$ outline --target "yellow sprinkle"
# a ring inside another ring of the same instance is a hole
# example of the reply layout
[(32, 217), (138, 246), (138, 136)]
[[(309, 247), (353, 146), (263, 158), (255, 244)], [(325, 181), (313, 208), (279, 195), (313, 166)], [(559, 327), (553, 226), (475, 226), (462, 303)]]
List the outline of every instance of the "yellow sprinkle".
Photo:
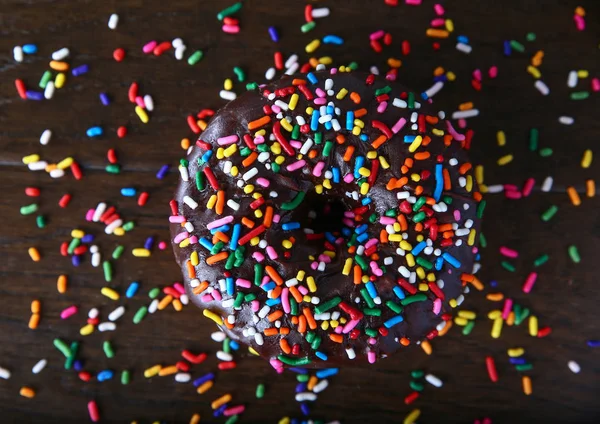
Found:
[(295, 110), (296, 107), (299, 99), (299, 95), (296, 93), (294, 93), (291, 97), (288, 106), (290, 110)]
[(323, 321), (321, 324), (321, 328), (323, 331), (327, 331), (329, 327), (329, 321)]
[(455, 317), (454, 319), (454, 323), (460, 326), (465, 326), (468, 324), (469, 320), (465, 319), (467, 318), (459, 317)]
[(286, 249), (291, 249), (293, 247), (293, 243), (289, 240), (286, 240), (282, 241), (282, 246)]
[(469, 237), (468, 238), (467, 243), (469, 246), (473, 246), (475, 243), (476, 231), (473, 229), (471, 229), (469, 233)]
[(291, 422), (289, 417), (283, 417), (283, 418), (279, 420), (277, 424), (290, 424), (290, 422)]
[(341, 100), (347, 95), (348, 91), (347, 89), (343, 88), (336, 94), (336, 99), (339, 100)]
[(183, 309), (183, 305), (179, 299), (174, 299), (172, 303), (173, 307), (175, 310), (175, 311), (179, 312)]
[(425, 340), (421, 342), (421, 347), (424, 352), (428, 355), (431, 355), (432, 351), (432, 347), (428, 340)]
[(281, 119), (280, 121), (281, 125), (286, 131), (291, 132), (293, 129), (293, 127), (291, 123), (286, 119)]
[(232, 144), (223, 151), (223, 153), (225, 157), (229, 157), (236, 153), (237, 151), (237, 144)]
[(112, 300), (118, 300), (120, 297), (119, 293), (114, 290), (114, 289), (107, 287), (103, 287), (101, 290), (101, 294), (111, 299)]
[(531, 378), (528, 376), (523, 376), (522, 378), (523, 392), (527, 395), (531, 395), (532, 391), (532, 387)]
[(323, 192), (323, 187), (322, 185), (319, 185), (315, 186), (315, 192), (318, 194), (322, 194)]
[(318, 60), (319, 64), (329, 65), (333, 63), (333, 61), (332, 57), (328, 56), (323, 56), (325, 57), (320, 57)]
[(68, 157), (64, 159), (57, 164), (57, 168), (62, 169), (64, 170), (72, 165), (74, 161), (72, 157)]
[(256, 350), (249, 346), (248, 349), (248, 351), (252, 354), (256, 356), (260, 356), (258, 352)]
[(445, 24), (445, 28), (446, 26), (447, 31), (452, 32), (454, 31), (454, 25), (452, 20), (450, 19), (446, 19)]
[(586, 169), (590, 167), (593, 158), (593, 154), (592, 150), (588, 149), (584, 152), (581, 162), (581, 167)]
[(473, 188), (473, 179), (471, 175), (467, 175), (466, 181), (466, 185), (465, 187), (467, 191), (467, 192), (471, 192)]
[(502, 311), (498, 310), (493, 310), (489, 312), (487, 316), (488, 318), (493, 320), (497, 319), (497, 318), (502, 316)]
[(31, 154), (33, 155), (29, 155), (22, 158), (23, 163), (26, 165), (30, 163), (36, 162), (40, 160), (40, 156), (36, 154)]
[(376, 151), (369, 151), (366, 156), (367, 156), (367, 158), (372, 160), (376, 159), (378, 154), (377, 153)]
[(198, 394), (202, 394), (208, 391), (213, 385), (213, 381), (208, 381), (204, 383), (197, 388), (197, 392)]
[(141, 122), (145, 124), (149, 122), (149, 117), (145, 110), (139, 106), (135, 106), (135, 111), (139, 118)]
[(157, 375), (160, 371), (162, 367), (161, 365), (156, 365), (154, 366), (149, 368), (144, 371), (144, 377), (146, 378), (150, 378)]
[(82, 336), (86, 336), (91, 334), (94, 332), (95, 328), (92, 324), (88, 324), (86, 325), (80, 329), (80, 333)]
[(119, 236), (123, 236), (125, 234), (125, 230), (121, 227), (117, 227), (113, 232), (114, 235)]
[(233, 166), (230, 171), (230, 173), (233, 177), (237, 177), (238, 173), (239, 175), (239, 170), (237, 166)]
[(456, 75), (451, 71), (450, 71), (446, 73), (446, 77), (447, 77), (449, 81), (454, 81), (456, 79)]
[(404, 240), (402, 240), (402, 236), (398, 234), (397, 236), (399, 236), (401, 240), (400, 245), (399, 245), (401, 249), (408, 251), (411, 251), (412, 249), (412, 245), (408, 242)]
[(497, 164), (501, 166), (505, 165), (509, 163), (513, 160), (513, 156), (512, 154), (508, 154), (508, 155), (503, 156), (497, 160)]
[(310, 276), (307, 279), (307, 285), (309, 289), (310, 292), (312, 293), (316, 292), (317, 288), (316, 283), (314, 277)]
[(498, 131), (496, 137), (498, 146), (504, 146), (506, 143), (506, 139), (504, 131)]
[[(306, 273), (302, 270), (299, 270), (296, 276), (296, 279), (299, 281), (303, 281), (304, 278)], [(313, 277), (308, 277), (311, 278)]]
[(406, 258), (406, 262), (409, 267), (414, 267), (415, 265), (415, 260), (413, 255), (409, 253), (408, 253), (405, 258)]
[(306, 53), (312, 53), (320, 46), (321, 42), (319, 39), (315, 39), (305, 46), (305, 49)]
[(419, 409), (415, 409), (409, 413), (404, 419), (403, 424), (414, 424), (419, 417), (421, 412)]
[(436, 128), (434, 128), (431, 130), (434, 135), (438, 136), (442, 136), (444, 135), (444, 131)]
[(529, 332), (530, 336), (535, 337), (537, 337), (538, 333), (538, 321), (537, 317), (532, 315), (533, 316), (530, 316), (528, 324), (529, 324)]
[(208, 318), (212, 320), (218, 325), (222, 325), (223, 323), (223, 321), (221, 317), (213, 312), (208, 310), (209, 309), (204, 309), (203, 311), (203, 315)]
[(419, 148), (422, 142), (422, 137), (419, 135), (415, 137), (414, 141), (410, 144), (409, 148), (409, 152), (413, 153), (414, 152)]
[(207, 208), (209, 209), (213, 209), (215, 204), (216, 204), (217, 200), (217, 196), (213, 194), (209, 199), (207, 203)]
[(589, 74), (588, 70), (580, 70), (576, 72), (578, 73), (577, 74), (578, 78), (586, 78), (590, 75)]
[(475, 168), (475, 177), (478, 184), (482, 184), (484, 181), (484, 169), (482, 165), (477, 165)]
[(460, 311), (458, 311), (458, 316), (469, 320), (473, 320), (476, 318), (476, 314), (474, 311), (462, 310)]
[(80, 239), (84, 237), (85, 236), (85, 232), (81, 230), (75, 229), (71, 231), (71, 237), (74, 238)]
[(372, 174), (371, 173), (369, 169), (364, 167), (360, 167), (358, 171), (361, 176), (368, 177)]
[(247, 184), (249, 185), (244, 186), (243, 190), (245, 194), (249, 194), (253, 192), (255, 187), (251, 184)]
[(531, 74), (534, 78), (538, 79), (541, 78), (541, 72), (535, 67), (531, 65), (530, 64), (527, 68), (527, 72)]
[(508, 349), (507, 352), (508, 356), (514, 358), (522, 356), (525, 352), (526, 351), (522, 348), (510, 348), (512, 349)]
[(199, 263), (199, 258), (198, 253), (197, 251), (193, 251), (190, 256), (190, 261), (193, 266), (197, 266)]
[(151, 254), (150, 250), (143, 248), (134, 248), (132, 251), (133, 256), (138, 257), (149, 257)]
[(325, 179), (323, 182), (323, 186), (328, 189), (332, 189), (331, 181), (329, 179)]
[[(428, 291), (429, 289), (428, 285), (425, 283), (419, 283), (418, 288), (419, 291), (424, 292)], [(421, 276), (420, 278), (422, 278)]]
[(224, 80), (224, 84), (223, 86), (225, 90), (230, 91), (233, 89), (233, 83), (231, 79), (229, 78), (228, 78)]
[(57, 74), (55, 80), (55, 87), (58, 89), (62, 88), (64, 85), (66, 81), (66, 75), (63, 73), (61, 72)]
[(491, 336), (496, 339), (500, 337), (502, 329), (503, 324), (503, 320), (501, 317), (494, 319), (494, 321), (491, 332)]
[(368, 192), (370, 188), (370, 186), (369, 184), (365, 182), (360, 187), (360, 194), (362, 195), (366, 195)]
[(390, 166), (386, 159), (382, 156), (378, 156), (380, 157), (378, 158), (381, 166), (383, 169), (389, 169)]

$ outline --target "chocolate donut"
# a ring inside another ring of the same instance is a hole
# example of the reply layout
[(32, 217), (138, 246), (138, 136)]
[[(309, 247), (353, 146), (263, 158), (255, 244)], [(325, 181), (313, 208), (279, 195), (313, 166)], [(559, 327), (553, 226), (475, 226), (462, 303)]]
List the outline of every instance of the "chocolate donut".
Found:
[(319, 367), (367, 360), (372, 363), (405, 346), (435, 337), (452, 317), (451, 311), (461, 303), (470, 285), (481, 288), (472, 271), (476, 262), (480, 220), (484, 207), (464, 146), (465, 138), (432, 110), (425, 93), (419, 95), (379, 76), (332, 70), (287, 77), (245, 93), (217, 112), (179, 168), (181, 177), (171, 208), (170, 222), (175, 256), (182, 269), (188, 295), (230, 338), (247, 344), (280, 371), (285, 366)]

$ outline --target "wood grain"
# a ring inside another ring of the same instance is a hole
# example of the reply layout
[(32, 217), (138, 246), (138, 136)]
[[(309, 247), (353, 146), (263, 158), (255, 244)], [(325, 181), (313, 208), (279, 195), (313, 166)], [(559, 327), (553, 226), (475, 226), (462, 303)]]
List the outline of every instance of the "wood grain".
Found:
[[(167, 205), (178, 175), (173, 171), (161, 182), (154, 175), (163, 163), (175, 166), (182, 153), (180, 139), (191, 136), (184, 117), (203, 108), (222, 106), (217, 91), (234, 66), (244, 67), (251, 80), (261, 81), (276, 49), (286, 56), (296, 51), (305, 60), (304, 45), (312, 39), (335, 33), (345, 39), (345, 46), (322, 45), (317, 56), (331, 55), (339, 65), (356, 59), (364, 70), (373, 64), (383, 69), (389, 56), (402, 58), (400, 79), (417, 90), (428, 88), (434, 67), (442, 66), (459, 76), (436, 97), (436, 106), (451, 113), (464, 101), (473, 101), (482, 115), (468, 122), (476, 132), (471, 153), (474, 161), (485, 165), (487, 183), (522, 184), (528, 176), (537, 179), (531, 198), (511, 202), (498, 195), (489, 195), (484, 231), (490, 245), (483, 252), (482, 281), (496, 280), (498, 289), (530, 309), (554, 332), (543, 340), (529, 337), (525, 328), (506, 328), (500, 341), (491, 340), (486, 312), (495, 307), (478, 292), (466, 301), (466, 307), (480, 314), (473, 332), (468, 338), (455, 331), (433, 343), (435, 353), (430, 358), (414, 348), (370, 367), (343, 369), (312, 407), (312, 417), (349, 423), (400, 422), (412, 408), (403, 405), (412, 369), (422, 368), (444, 379), (444, 388), (427, 387), (415, 406), (423, 410), (420, 422), (466, 423), (487, 415), (497, 422), (596, 422), (600, 421), (598, 353), (587, 347), (585, 340), (599, 337), (596, 257), (600, 242), (598, 200), (586, 198), (578, 209), (571, 205), (564, 191), (570, 184), (582, 190), (586, 179), (598, 177), (597, 165), (585, 170), (578, 165), (584, 150), (595, 146), (600, 137), (599, 102), (597, 94), (584, 101), (570, 101), (566, 78), (571, 69), (587, 69), (597, 77), (600, 33), (599, 4), (593, 1), (465, 1), (442, 2), (458, 33), (471, 37), (474, 52), (467, 56), (454, 50), (455, 38), (441, 42), (443, 48), (436, 53), (424, 33), (434, 14), (431, 6), (386, 8), (382, 0), (321, 2), (333, 11), (311, 34), (301, 35), (304, 2), (247, 0), (243, 5), (240, 36), (223, 34), (214, 15), (232, 1), (38, 1), (0, 0), (0, 217), (0, 365), (12, 370), (12, 379), (0, 382), (1, 422), (88, 422), (86, 401), (97, 399), (104, 422), (187, 422), (194, 411), (202, 414), (204, 422), (225, 422), (212, 417), (209, 402), (228, 391), (247, 408), (241, 422), (275, 422), (283, 416), (301, 417), (294, 398), (294, 375), (277, 376), (263, 360), (243, 357), (237, 370), (219, 373), (214, 389), (202, 396), (167, 377), (144, 380), (141, 372), (150, 365), (175, 363), (182, 349), (215, 352), (219, 347), (208, 338), (213, 329), (192, 306), (178, 313), (170, 308), (136, 326), (130, 320), (137, 307), (148, 303), (147, 291), (180, 279), (170, 251), (155, 251), (150, 259), (133, 258), (129, 252), (151, 235), (168, 242)], [(141, 293), (132, 300), (112, 302), (100, 295), (103, 274), (86, 261), (77, 269), (57, 249), (75, 227), (98, 235), (98, 244), (107, 256), (118, 243), (127, 251), (115, 264), (116, 275), (112, 286), (123, 292), (131, 281), (141, 281)], [(36, 85), (53, 51), (66, 45), (72, 50), (72, 65), (91, 64), (88, 75), (71, 77), (51, 102), (24, 102), (17, 97), (12, 81), (20, 77), (30, 86)], [(133, 382), (123, 387), (118, 381), (82, 383), (73, 371), (63, 371), (63, 358), (51, 343), (54, 338), (82, 341), (81, 355), (90, 371), (132, 369)], [(53, 162), (72, 154), (84, 168), (84, 180), (52, 180), (44, 173), (30, 173), (21, 162), (22, 156), (35, 152)], [(117, 205), (123, 216), (136, 222), (136, 229), (123, 238), (104, 236), (102, 227), (84, 222), (85, 211), (101, 201)], [(190, 50), (203, 49), (206, 57), (194, 67), (175, 60), (170, 52), (161, 57), (144, 56), (140, 47), (149, 40), (168, 40), (182, 36)], [(119, 304), (126, 304), (128, 312), (115, 333), (96, 333), (86, 338), (78, 334), (89, 308), (99, 306), (104, 316)], [(141, 125), (127, 100), (127, 88), (133, 80), (154, 97), (156, 108), (149, 125)], [(532, 363), (533, 396), (524, 396), (519, 376), (508, 362), (506, 348), (524, 346)], [(19, 215), (19, 207), (33, 202), (23, 194), (26, 186), (41, 187), (40, 210), (50, 220), (45, 230), (36, 229), (33, 217)], [(553, 93), (542, 98), (525, 69), (536, 50), (545, 50), (541, 74)], [(534, 261), (542, 252), (550, 255), (530, 296), (519, 290)], [(368, 34), (381, 28), (394, 35), (394, 43), (380, 56), (368, 47)], [(485, 73), (492, 64), (500, 67), (498, 79), (485, 78), (481, 93), (470, 88), (470, 75), (477, 67)], [(501, 268), (498, 248), (503, 244), (520, 250), (514, 274)], [(552, 147), (554, 155), (545, 159), (527, 149), (530, 128), (540, 128), (540, 147)], [(17, 65), (12, 59), (13, 45), (36, 42), (40, 52)], [(147, 207), (141, 208), (118, 191), (129, 185), (151, 193)], [(124, 172), (117, 176), (104, 173), (107, 149), (116, 148)], [(42, 300), (42, 322), (35, 332), (27, 328), (31, 300)], [(526, 44), (526, 53), (503, 57), (502, 41), (515, 38)], [(579, 3), (587, 9), (587, 31), (577, 32), (572, 21), (573, 10)], [(485, 373), (484, 355), (495, 356), (501, 382), (492, 384)], [(77, 316), (65, 321), (59, 319), (60, 310), (74, 303), (81, 308)], [(554, 203), (560, 210), (553, 221), (544, 224), (538, 216)], [(56, 291), (56, 277), (69, 274), (69, 292), (61, 296)], [(575, 266), (565, 252), (570, 244), (577, 244), (583, 261)], [(86, 128), (102, 124), (106, 135), (94, 140), (85, 137)], [(33, 401), (18, 396), (21, 385), (31, 385), (39, 393)], [(539, 186), (545, 176), (552, 175), (556, 183), (551, 193), (540, 193)], [(109, 360), (102, 353), (102, 341), (111, 340), (118, 354)], [(122, 17), (117, 31), (109, 31), (105, 24), (113, 11)], [(33, 264), (26, 253), (29, 246), (38, 246), (44, 260)], [(30, 368), (43, 356), (50, 364), (40, 375), (33, 375)], [(39, 146), (39, 135), (48, 127), (55, 133), (49, 146)], [(217, 368), (213, 359), (193, 369), (194, 377)], [(119, 46), (128, 51), (125, 62), (115, 63), (111, 52)], [(268, 38), (267, 27), (278, 26), (282, 39), (277, 45)], [(261, 401), (254, 399), (255, 386), (266, 382), (268, 395)], [(574, 115), (576, 124), (570, 128), (557, 123), (558, 115)], [(495, 166), (497, 158), (510, 152), (516, 159), (506, 167)], [(68, 208), (62, 211), (56, 203), (65, 192), (74, 196)], [(497, 130), (506, 131), (508, 145), (500, 149), (494, 139)], [(571, 358), (581, 365), (583, 372), (574, 376), (565, 365)], [(413, 50), (407, 58), (401, 56), (400, 40), (410, 40)], [(119, 141), (114, 134), (119, 125), (128, 125), (129, 137)], [(104, 90), (114, 103), (104, 108), (97, 95)], [(536, 32), (536, 42), (524, 42), (526, 32)]]

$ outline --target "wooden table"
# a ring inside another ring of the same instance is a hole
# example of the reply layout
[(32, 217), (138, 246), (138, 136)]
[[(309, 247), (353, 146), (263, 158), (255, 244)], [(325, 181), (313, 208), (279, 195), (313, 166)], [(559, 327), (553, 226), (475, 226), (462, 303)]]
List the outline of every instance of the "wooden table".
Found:
[[(232, 1), (177, 1), (61, 2), (54, 0), (31, 3), (2, 0), (0, 51), (0, 182), (0, 226), (0, 365), (12, 371), (11, 380), (0, 380), (1, 422), (88, 422), (87, 401), (97, 399), (104, 422), (187, 422), (196, 411), (208, 422), (225, 422), (212, 417), (209, 402), (228, 391), (247, 408), (241, 422), (277, 422), (282, 416), (301, 417), (298, 405), (294, 400), (294, 375), (277, 376), (263, 360), (239, 356), (239, 369), (219, 373), (214, 389), (201, 396), (188, 384), (176, 384), (171, 377), (142, 378), (143, 370), (155, 364), (174, 364), (183, 348), (213, 353), (220, 347), (208, 338), (214, 328), (191, 306), (178, 313), (170, 308), (135, 325), (130, 321), (135, 310), (149, 302), (147, 294), (151, 287), (162, 287), (181, 278), (170, 251), (155, 249), (151, 259), (133, 257), (130, 252), (149, 236), (168, 241), (167, 204), (178, 178), (174, 167), (183, 154), (179, 140), (192, 135), (185, 122), (186, 115), (225, 104), (218, 96), (224, 77), (234, 77), (232, 67), (241, 66), (252, 80), (261, 81), (277, 49), (286, 56), (297, 51), (305, 61), (304, 44), (329, 33), (344, 37), (344, 46), (323, 46), (316, 52), (343, 64), (356, 59), (364, 70), (374, 64), (385, 70), (388, 57), (402, 58), (400, 79), (420, 91), (430, 87), (434, 68), (440, 65), (458, 75), (436, 98), (437, 107), (451, 113), (463, 102), (472, 101), (482, 114), (468, 123), (476, 132), (471, 150), (474, 162), (485, 165), (485, 183), (522, 185), (527, 178), (534, 177), (537, 185), (529, 199), (506, 200), (503, 195), (488, 195), (482, 281), (497, 281), (497, 289), (537, 314), (541, 325), (553, 327), (548, 338), (530, 338), (525, 325), (504, 329), (502, 339), (492, 340), (487, 312), (497, 307), (480, 292), (470, 297), (464, 306), (479, 313), (474, 331), (467, 338), (456, 329), (433, 343), (434, 355), (426, 356), (418, 347), (366, 368), (343, 369), (312, 407), (312, 417), (351, 423), (399, 422), (415, 406), (422, 410), (421, 422), (469, 422), (488, 415), (496, 422), (596, 422), (600, 419), (598, 351), (586, 346), (586, 339), (599, 339), (597, 254), (600, 243), (598, 200), (585, 198), (579, 208), (571, 205), (565, 191), (571, 184), (583, 193), (585, 180), (598, 176), (597, 165), (585, 170), (579, 165), (584, 149), (596, 147), (600, 136), (598, 93), (583, 101), (570, 101), (566, 81), (569, 70), (588, 69), (591, 76), (599, 76), (600, 4), (590, 1), (502, 1), (442, 1), (457, 30), (437, 53), (424, 33), (434, 15), (431, 5), (387, 7), (382, 0), (321, 2), (331, 8), (331, 16), (320, 21), (313, 33), (301, 34), (304, 2), (247, 0), (240, 14), (242, 30), (238, 36), (222, 33), (215, 14)], [(111, 286), (123, 293), (131, 281), (140, 281), (141, 291), (134, 299), (112, 302), (99, 293), (105, 284), (101, 270), (90, 266), (89, 255), (77, 269), (59, 253), (59, 246), (75, 227), (94, 234), (105, 257), (120, 243), (126, 251), (114, 264), (115, 276)], [(21, 101), (12, 81), (20, 77), (30, 86), (36, 86), (52, 52), (64, 46), (71, 48), (73, 65), (90, 64), (90, 73), (69, 79), (50, 102)], [(112, 381), (84, 383), (63, 367), (64, 357), (51, 345), (54, 338), (82, 341), (80, 352), (87, 370), (114, 369), (118, 374)], [(102, 226), (85, 222), (85, 212), (102, 200), (117, 206), (124, 219), (135, 221), (136, 229), (121, 238), (104, 235)], [(20, 158), (34, 152), (53, 163), (71, 155), (83, 166), (84, 179), (76, 182), (70, 175), (58, 180), (27, 170)], [(141, 46), (149, 40), (169, 40), (181, 36), (191, 51), (202, 48), (206, 57), (194, 67), (175, 60), (171, 51), (159, 58), (142, 54)], [(128, 307), (117, 331), (79, 336), (88, 309), (99, 306), (103, 317), (120, 303)], [(423, 369), (440, 377), (446, 383), (439, 389), (428, 385), (417, 402), (407, 407), (402, 400), (409, 392), (410, 370)], [(142, 125), (127, 100), (127, 89), (133, 80), (156, 101), (150, 124)], [(529, 397), (522, 393), (520, 375), (508, 362), (506, 348), (522, 346), (534, 368), (530, 373), (535, 391)], [(541, 72), (552, 93), (545, 98), (533, 87), (534, 79), (526, 70), (532, 55), (541, 48), (545, 53)], [(520, 290), (534, 259), (544, 253), (550, 255), (530, 296)], [(394, 35), (394, 43), (379, 55), (369, 48), (368, 34), (380, 28)], [(498, 250), (502, 244), (519, 250), (515, 273), (504, 270)], [(39, 52), (18, 65), (12, 58), (12, 46), (36, 42)], [(544, 158), (528, 149), (529, 130), (535, 127), (540, 131), (540, 148), (552, 147), (554, 155)], [(38, 230), (34, 216), (20, 216), (18, 208), (36, 201), (49, 224)], [(146, 207), (120, 195), (120, 188), (131, 186), (151, 194)], [(42, 300), (42, 319), (37, 331), (27, 329), (32, 299)], [(107, 149), (116, 149), (123, 172), (116, 176), (105, 172)], [(572, 11), (581, 3), (587, 10), (587, 31), (576, 31)], [(484, 356), (495, 357), (501, 381), (492, 384), (485, 371)], [(521, 40), (527, 51), (503, 57), (503, 40)], [(469, 36), (474, 51), (468, 56), (455, 50), (456, 34)], [(216, 369), (215, 355), (192, 370), (195, 377)], [(471, 88), (471, 73), (478, 67), (484, 74), (482, 91)], [(62, 296), (56, 292), (57, 275), (69, 275), (69, 291)], [(554, 203), (560, 210), (552, 222), (542, 222), (539, 215)], [(106, 135), (93, 140), (85, 136), (87, 127), (102, 125)], [(80, 312), (65, 322), (59, 318), (60, 311), (74, 303)], [(576, 266), (567, 255), (568, 245), (578, 245), (582, 262)], [(540, 192), (541, 180), (551, 174), (556, 182), (550, 194)], [(102, 341), (112, 341), (117, 357), (108, 360), (102, 352)], [(121, 15), (118, 30), (110, 31), (105, 24), (113, 11)], [(123, 387), (117, 376), (123, 368), (132, 370), (132, 383)], [(50, 145), (40, 146), (38, 136), (48, 127), (54, 133)], [(40, 375), (33, 375), (30, 368), (43, 357), (50, 363)], [(33, 401), (18, 395), (24, 384), (38, 390)], [(42, 196), (35, 200), (24, 195), (27, 186), (41, 187)], [(26, 250), (37, 245), (43, 261), (32, 263)], [(113, 60), (112, 51), (122, 46), (128, 55), (121, 64)], [(269, 39), (267, 27), (277, 26), (282, 40), (276, 44)], [(255, 386), (262, 381), (267, 387), (266, 398), (254, 399)], [(164, 181), (154, 176), (163, 163), (173, 167)], [(498, 157), (514, 153), (513, 162), (503, 168), (496, 165)], [(575, 360), (583, 367), (580, 375), (571, 374), (566, 361)], [(105, 108), (99, 101), (99, 92), (107, 92), (114, 102)], [(56, 204), (65, 192), (73, 196), (66, 210)], [(127, 125), (129, 136), (119, 140), (114, 133), (119, 125)], [(574, 126), (559, 125), (559, 115), (574, 116)], [(507, 146), (497, 147), (496, 131), (506, 132)], [(411, 41), (411, 55), (402, 57), (401, 40)], [(486, 73), (491, 65), (498, 65), (499, 77), (490, 80)], [(538, 35), (534, 42), (524, 41), (528, 31)], [(589, 90), (589, 79), (581, 81), (578, 90)]]

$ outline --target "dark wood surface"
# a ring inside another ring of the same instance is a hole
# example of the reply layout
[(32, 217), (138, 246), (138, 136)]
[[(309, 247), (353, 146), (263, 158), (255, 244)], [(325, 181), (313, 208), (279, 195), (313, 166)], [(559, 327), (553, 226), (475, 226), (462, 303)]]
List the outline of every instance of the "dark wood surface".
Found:
[[(437, 107), (451, 113), (463, 102), (473, 101), (482, 114), (468, 123), (476, 132), (471, 150), (474, 161), (485, 165), (485, 182), (521, 184), (529, 177), (536, 178), (536, 188), (530, 198), (509, 202), (501, 195), (489, 195), (484, 229), (489, 245), (483, 252), (482, 282), (498, 281), (498, 290), (530, 309), (554, 331), (542, 340), (530, 337), (525, 326), (504, 329), (502, 339), (492, 340), (487, 313), (496, 306), (478, 292), (464, 303), (479, 314), (474, 331), (466, 338), (456, 328), (433, 342), (434, 354), (428, 357), (416, 347), (370, 367), (343, 369), (312, 407), (312, 418), (345, 422), (400, 422), (414, 406), (423, 410), (419, 423), (468, 422), (488, 415), (496, 423), (531, 422), (599, 422), (599, 351), (585, 346), (588, 339), (600, 338), (597, 273), (600, 226), (597, 200), (584, 198), (581, 207), (572, 207), (564, 190), (571, 184), (583, 192), (585, 179), (599, 177), (597, 164), (584, 171), (579, 165), (584, 149), (598, 147), (600, 129), (598, 93), (583, 101), (570, 101), (566, 78), (571, 69), (589, 69), (591, 76), (599, 76), (600, 4), (594, 1), (442, 1), (457, 30), (449, 40), (443, 40), (437, 53), (424, 32), (434, 15), (431, 0), (421, 7), (387, 7), (382, 0), (357, 1), (339, 0), (315, 3), (331, 8), (331, 17), (321, 20), (311, 34), (301, 35), (304, 2), (247, 0), (240, 15), (242, 32), (236, 36), (221, 33), (215, 14), (232, 1), (5, 1), (0, 1), (0, 277), (0, 365), (12, 371), (11, 380), (0, 380), (0, 422), (88, 422), (87, 400), (97, 399), (104, 422), (187, 422), (193, 413), (201, 413), (204, 422), (225, 422), (212, 417), (209, 402), (228, 391), (247, 408), (240, 422), (277, 422), (282, 416), (301, 417), (294, 395), (294, 375), (277, 376), (263, 360), (238, 355), (239, 369), (218, 373), (214, 389), (201, 396), (189, 384), (176, 384), (171, 377), (142, 378), (143, 370), (154, 364), (175, 364), (183, 348), (213, 353), (220, 347), (208, 338), (214, 328), (191, 305), (178, 314), (172, 308), (150, 316), (137, 327), (130, 322), (135, 309), (148, 302), (147, 291), (180, 279), (170, 251), (155, 251), (150, 259), (134, 258), (129, 252), (151, 235), (168, 242), (167, 204), (178, 178), (174, 170), (161, 182), (154, 175), (162, 164), (176, 165), (183, 152), (178, 145), (182, 137), (192, 137), (184, 117), (205, 107), (220, 108), (219, 90), (236, 65), (245, 69), (251, 80), (261, 81), (276, 49), (287, 55), (297, 51), (305, 61), (304, 45), (314, 38), (334, 33), (346, 39), (343, 46), (321, 46), (317, 56), (331, 55), (339, 65), (356, 59), (363, 70), (374, 64), (384, 70), (389, 56), (403, 58), (400, 79), (417, 90), (428, 88), (436, 65), (451, 70), (459, 77), (435, 98)], [(120, 243), (127, 248), (121, 259), (114, 261), (115, 278), (111, 286), (123, 292), (131, 280), (141, 281), (141, 291), (134, 299), (112, 302), (99, 294), (104, 282), (101, 270), (92, 268), (88, 259), (77, 269), (57, 249), (75, 227), (96, 235), (105, 257)], [(37, 84), (52, 51), (65, 46), (72, 50), (71, 64), (90, 64), (87, 76), (71, 77), (51, 102), (21, 101), (14, 90), (13, 79), (22, 78), (30, 87)], [(132, 383), (123, 387), (118, 380), (83, 383), (74, 372), (63, 370), (64, 357), (51, 345), (54, 338), (83, 341), (80, 353), (89, 371), (131, 369)], [(136, 222), (136, 229), (122, 238), (104, 235), (102, 226), (85, 222), (84, 213), (101, 200), (117, 205), (123, 217)], [(54, 181), (45, 173), (29, 173), (20, 158), (33, 152), (52, 162), (72, 154), (84, 169), (85, 179), (77, 182), (70, 176)], [(190, 51), (200, 47), (206, 57), (194, 67), (175, 60), (170, 52), (159, 58), (143, 55), (140, 47), (149, 40), (169, 40), (182, 36)], [(128, 309), (116, 332), (79, 336), (88, 309), (98, 306), (104, 316), (120, 303)], [(134, 80), (155, 99), (156, 109), (148, 126), (140, 123), (127, 100), (127, 87)], [(437, 374), (446, 384), (440, 389), (428, 385), (419, 400), (409, 407), (403, 404), (413, 368)], [(530, 373), (535, 391), (529, 397), (522, 393), (520, 375), (508, 362), (506, 348), (522, 346), (535, 367)], [(19, 207), (33, 202), (23, 194), (26, 186), (41, 187), (40, 210), (50, 221), (44, 230), (36, 228), (33, 216), (20, 216)], [(541, 73), (553, 92), (544, 98), (534, 89), (532, 77), (525, 71), (531, 57), (539, 48), (545, 52)], [(530, 296), (519, 290), (536, 257), (544, 253), (550, 255)], [(392, 33), (395, 42), (381, 55), (369, 48), (368, 34), (381, 28)], [(514, 274), (501, 268), (498, 249), (502, 244), (520, 250)], [(547, 159), (528, 151), (528, 135), (531, 127), (540, 128), (540, 147), (551, 147), (555, 153)], [(485, 77), (481, 93), (470, 87), (471, 72), (478, 67), (485, 73), (492, 64), (500, 68), (496, 80)], [(40, 52), (17, 65), (11, 57), (14, 44), (37, 43)], [(120, 187), (134, 186), (151, 194), (146, 208), (120, 195)], [(105, 173), (107, 149), (115, 148), (124, 171), (119, 176)], [(37, 331), (27, 329), (32, 299), (42, 300), (42, 321)], [(523, 41), (527, 52), (503, 57), (502, 43), (506, 38)], [(495, 356), (501, 382), (490, 383), (483, 364), (485, 355)], [(579, 3), (587, 9), (587, 30), (578, 33), (571, 16)], [(455, 50), (455, 35), (469, 35), (474, 51), (468, 56)], [(195, 377), (216, 369), (215, 355), (192, 371)], [(538, 216), (553, 203), (560, 209), (553, 221), (544, 224)], [(57, 275), (69, 274), (69, 291), (63, 296), (56, 292)], [(59, 318), (60, 310), (75, 303), (81, 312), (64, 322)], [(577, 266), (568, 259), (567, 246), (578, 245), (582, 262)], [(541, 193), (540, 182), (549, 174), (556, 180), (552, 193)], [(121, 15), (118, 31), (110, 31), (105, 24), (112, 11)], [(108, 360), (102, 352), (102, 341), (112, 340), (117, 357)], [(102, 124), (105, 136), (88, 140), (85, 129)], [(18, 395), (22, 385), (34, 387), (38, 394), (32, 401)], [(50, 364), (40, 375), (33, 375), (30, 368), (42, 357)], [(111, 57), (116, 47), (127, 49), (127, 59), (118, 65)], [(33, 264), (26, 251), (30, 246), (38, 246), (43, 260)], [(48, 147), (39, 145), (39, 135), (48, 127), (54, 134)], [(255, 400), (253, 392), (260, 381), (268, 386), (265, 399)], [(509, 166), (497, 167), (496, 159), (509, 152), (516, 158)], [(575, 126), (561, 126), (556, 119), (562, 114), (576, 117)], [(498, 130), (506, 131), (507, 147), (497, 147), (494, 136)], [(269, 39), (267, 27), (277, 26), (282, 40), (276, 44)], [(104, 90), (114, 99), (109, 108), (101, 105), (97, 95)], [(566, 365), (571, 358), (583, 367), (580, 375), (571, 374)], [(129, 137), (119, 140), (114, 132), (120, 124), (129, 127)], [(65, 192), (74, 197), (66, 210), (56, 204)], [(401, 57), (400, 42), (410, 40), (412, 54)], [(525, 34), (535, 31), (538, 40), (526, 43)], [(589, 90), (589, 79), (579, 84)]]

